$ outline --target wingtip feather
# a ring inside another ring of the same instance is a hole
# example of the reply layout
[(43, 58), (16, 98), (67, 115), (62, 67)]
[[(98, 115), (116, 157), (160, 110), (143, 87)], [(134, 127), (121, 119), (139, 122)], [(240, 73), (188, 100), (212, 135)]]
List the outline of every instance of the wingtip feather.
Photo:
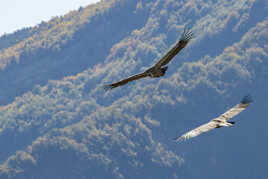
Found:
[(249, 94), (247, 95), (246, 95), (242, 98), (241, 103), (244, 104), (249, 104), (253, 102), (252, 96)]
[(176, 142), (181, 142), (185, 140), (183, 137), (177, 137), (172, 139)]
[(194, 36), (193, 32), (189, 29), (187, 28), (185, 28), (180, 40), (186, 41), (187, 42), (191, 40)]
[(108, 91), (113, 89), (115, 87), (111, 85), (104, 85), (103, 88), (105, 91)]

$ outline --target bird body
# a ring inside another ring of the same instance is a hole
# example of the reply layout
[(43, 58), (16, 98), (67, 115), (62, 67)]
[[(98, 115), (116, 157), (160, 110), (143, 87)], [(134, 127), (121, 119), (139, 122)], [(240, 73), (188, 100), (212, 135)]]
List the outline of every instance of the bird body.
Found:
[(209, 131), (215, 128), (228, 127), (232, 126), (236, 123), (232, 121), (228, 121), (228, 120), (237, 115), (248, 107), (252, 101), (252, 99), (250, 95), (246, 95), (248, 96), (244, 96), (240, 103), (236, 105), (232, 108), (223, 114), (218, 117), (214, 119), (213, 119), (207, 123), (200, 126), (190, 131), (179, 137), (175, 138), (175, 139), (177, 142), (189, 139), (197, 136), (201, 134)]
[(148, 75), (146, 76), (148, 76), (152, 78), (157, 78), (165, 75), (165, 73), (168, 68), (168, 66), (161, 68), (156, 68), (154, 67), (150, 68), (144, 72)]

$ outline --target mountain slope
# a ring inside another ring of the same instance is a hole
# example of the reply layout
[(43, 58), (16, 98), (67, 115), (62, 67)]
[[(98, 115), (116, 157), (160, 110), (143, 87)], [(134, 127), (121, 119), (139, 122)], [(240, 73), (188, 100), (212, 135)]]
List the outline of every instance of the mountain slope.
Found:
[[(71, 43), (68, 55), (62, 53), (64, 65), (55, 63), (55, 68), (63, 72), (61, 80), (50, 80), (55, 78), (44, 74), (43, 78), (49, 83), (35, 81), (25, 89), (26, 93), (0, 108), (0, 131), (1, 155), (0, 178), (142, 178), (192, 178), (196, 177), (209, 178), (267, 178), (268, 174), (265, 168), (268, 160), (265, 154), (268, 148), (265, 142), (267, 137), (265, 115), (267, 93), (268, 45), (268, 17), (259, 12), (267, 11), (266, 1), (248, 1), (244, 0), (227, 2), (201, 1), (139, 1), (121, 0), (115, 1), (115, 6), (108, 8), (107, 12), (116, 13), (110, 9), (125, 5), (126, 9), (117, 8), (123, 14), (136, 14), (132, 17), (138, 21), (143, 17), (147, 17), (139, 25), (129, 27), (118, 40), (111, 41), (106, 53), (102, 53), (98, 61), (73, 71), (76, 75), (71, 76), (67, 71), (74, 60), (80, 65), (81, 56), (78, 55), (84, 44), (89, 45), (91, 41)], [(108, 92), (102, 91), (102, 85), (117, 80), (140, 71), (156, 62), (179, 38), (184, 26), (192, 26), (196, 37), (185, 50), (174, 59), (170, 65), (166, 76), (160, 79), (144, 79)], [(176, 144), (170, 139), (215, 117), (239, 102), (242, 96), (250, 91), (255, 101), (249, 109), (237, 117), (239, 121), (234, 128), (220, 129), (194, 139), (186, 143)], [(27, 68), (20, 61), (16, 66), (24, 73), (28, 74)], [(41, 69), (41, 62), (29, 63), (29, 68)], [(120, 21), (123, 16), (117, 16), (113, 22)], [(81, 31), (81, 39), (89, 31)], [(41, 58), (49, 54), (38, 52)], [(97, 44), (99, 39), (95, 38), (92, 43)], [(114, 30), (122, 28), (115, 25)], [(12, 96), (12, 91), (5, 91)], [(72, 59), (69, 54), (75, 54)], [(46, 67), (48, 72), (52, 67)], [(103, 0), (103, 4), (109, 3)], [(3, 74), (9, 73), (4, 70)]]
[[(62, 17), (57, 17), (46, 23), (44, 22), (37, 26), (28, 30), (29, 37), (23, 39), (15, 43), (11, 42), (13, 46), (8, 46), (0, 51), (0, 65), (1, 69), (0, 76), (0, 81), (2, 85), (0, 98), (1, 104), (6, 104), (12, 101), (16, 96), (20, 96), (27, 91), (33, 89), (35, 85), (43, 85), (52, 79), (60, 79), (66, 76), (75, 74), (95, 65), (102, 62), (109, 53), (109, 50), (114, 43), (118, 42), (123, 38), (130, 34), (134, 29), (138, 28), (144, 24), (146, 20), (146, 10), (140, 13), (135, 13), (135, 2), (125, 1), (118, 1), (114, 0), (105, 2), (98, 3), (94, 6), (89, 6), (85, 8), (80, 8), (79, 11), (74, 11)], [(16, 36), (11, 36), (9, 41), (13, 41)], [(122, 17), (120, 20), (116, 17)], [(4, 92), (9, 90), (8, 94)], [(124, 21), (123, 26), (120, 24)]]

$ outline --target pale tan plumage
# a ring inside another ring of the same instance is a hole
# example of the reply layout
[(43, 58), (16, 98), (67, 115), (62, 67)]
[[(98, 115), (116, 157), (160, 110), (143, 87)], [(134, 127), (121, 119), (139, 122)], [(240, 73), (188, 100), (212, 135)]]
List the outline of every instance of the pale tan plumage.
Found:
[(248, 107), (252, 100), (250, 95), (247, 95), (242, 99), (240, 103), (236, 105), (232, 108), (217, 118), (213, 119), (209, 122), (198, 127), (190, 131), (179, 137), (175, 138), (176, 141), (181, 141), (189, 139), (197, 136), (201, 134), (209, 131), (215, 128), (226, 127), (232, 126), (235, 123), (233, 122), (228, 122), (228, 120), (237, 115)]

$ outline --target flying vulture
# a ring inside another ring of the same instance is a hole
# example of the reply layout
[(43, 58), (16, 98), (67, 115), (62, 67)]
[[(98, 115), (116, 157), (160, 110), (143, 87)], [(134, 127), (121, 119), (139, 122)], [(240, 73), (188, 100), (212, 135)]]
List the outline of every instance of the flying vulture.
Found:
[(186, 140), (190, 138), (195, 137), (201, 134), (209, 131), (215, 128), (227, 127), (231, 126), (235, 124), (235, 122), (231, 121), (227, 121), (231, 118), (237, 115), (241, 112), (247, 108), (252, 101), (252, 97), (249, 95), (245, 95), (247, 96), (244, 96), (240, 103), (236, 105), (232, 108), (223, 114), (207, 123), (200, 126), (188, 132), (181, 136), (174, 139), (177, 142)]
[(173, 48), (166, 53), (155, 65), (148, 69), (144, 72), (139, 74), (134, 75), (128, 78), (122, 80), (118, 82), (103, 86), (105, 87), (103, 88), (107, 90), (112, 89), (126, 84), (129, 82), (143, 78), (147, 77), (154, 78), (158, 78), (165, 75), (165, 73), (168, 68), (169, 67), (164, 65), (166, 65), (184, 48), (193, 37), (193, 33), (190, 30), (186, 29), (185, 29), (180, 39)]

